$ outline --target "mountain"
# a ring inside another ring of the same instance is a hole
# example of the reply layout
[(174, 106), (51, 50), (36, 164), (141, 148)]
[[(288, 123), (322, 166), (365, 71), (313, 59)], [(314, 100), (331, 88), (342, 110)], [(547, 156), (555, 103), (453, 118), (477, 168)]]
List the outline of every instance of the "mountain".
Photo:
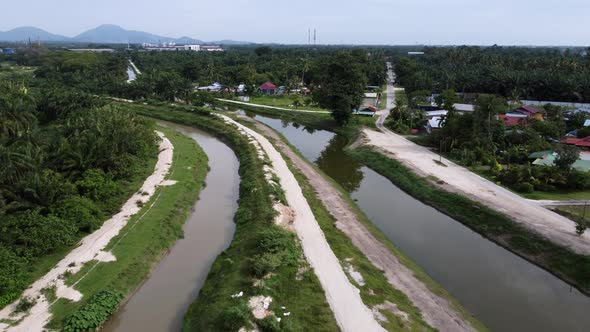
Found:
[(225, 45), (250, 45), (255, 43), (242, 41), (228, 40), (220, 40), (218, 41), (211, 41), (210, 43), (214, 44)]
[(147, 43), (170, 42), (174, 41), (174, 38), (164, 37), (140, 31), (122, 29), (122, 27), (115, 25), (102, 25), (82, 33), (79, 35), (73, 38), (74, 41), (96, 43)]
[(200, 40), (185, 36), (179, 38), (174, 40), (175, 43), (180, 44), (202, 44), (205, 43), (201, 40)]
[[(157, 35), (141, 31), (131, 30), (127, 30), (117, 25), (105, 24), (84, 32), (72, 38), (64, 36), (52, 34), (39, 28), (31, 27), (21, 27), (5, 32), (0, 32), (0, 41), (11, 41), (11, 42), (31, 40), (35, 41), (39, 38), (41, 41), (62, 42), (72, 42), (110, 44), (125, 44), (129, 43), (136, 44), (146, 43), (155, 44), (163, 43), (192, 44), (205, 44), (200, 40), (185, 36), (179, 38), (175, 38)], [(252, 43), (229, 40), (207, 42), (207, 43), (229, 45), (235, 45), (250, 44)]]
[(41, 29), (34, 27), (20, 27), (4, 32), (0, 32), (0, 41), (8, 41), (12, 42), (21, 41), (26, 41), (30, 39), (34, 41), (38, 39), (42, 41), (68, 41), (70, 38), (64, 36), (53, 34)]

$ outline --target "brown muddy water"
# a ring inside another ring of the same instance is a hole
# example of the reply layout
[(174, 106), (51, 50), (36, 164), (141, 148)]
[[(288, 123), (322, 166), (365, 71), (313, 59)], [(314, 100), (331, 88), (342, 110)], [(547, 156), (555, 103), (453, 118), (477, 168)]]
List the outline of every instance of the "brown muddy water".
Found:
[(419, 265), (436, 281), (451, 293), (470, 312), (493, 331), (513, 331), (523, 332), (590, 331), (590, 299), (551, 274), (490, 241), (449, 217), (411, 197), (394, 185), (386, 178), (350, 158), (343, 150), (348, 142), (345, 138), (326, 131), (316, 130), (278, 119), (256, 115), (255, 118), (283, 134), (309, 161), (313, 162), (348, 191), (367, 216), (399, 248)]
[(235, 229), (233, 219), (236, 210), (239, 190), (238, 160), (230, 148), (208, 134), (193, 128), (165, 122), (158, 122), (162, 126), (176, 130), (192, 138), (203, 148), (209, 159), (210, 171), (206, 178), (206, 185), (200, 194), (200, 198), (195, 204), (184, 226), (184, 238), (177, 241), (169, 253), (154, 270), (149, 278), (109, 322), (104, 327), (101, 331), (135, 331), (148, 332), (181, 331), (183, 318), (189, 305), (195, 300), (215, 258), (229, 246)]

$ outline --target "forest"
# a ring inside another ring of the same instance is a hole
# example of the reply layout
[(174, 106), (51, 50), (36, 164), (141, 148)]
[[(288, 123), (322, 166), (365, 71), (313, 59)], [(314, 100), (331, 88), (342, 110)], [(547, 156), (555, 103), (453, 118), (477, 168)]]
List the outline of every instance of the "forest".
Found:
[(562, 51), (556, 48), (490, 47), (424, 47), (425, 55), (396, 58), (395, 68), (399, 83), (410, 92), (425, 90), (439, 93), (446, 89), (451, 89), (465, 93), (484, 93), (500, 95), (510, 100), (526, 99), (531, 100), (574, 102), (590, 102), (590, 57), (579, 51), (569, 50)]
[(141, 181), (151, 172), (157, 153), (157, 138), (154, 123), (117, 107), (107, 105), (93, 94), (101, 89), (101, 83), (115, 80), (118, 57), (53, 52), (46, 55), (20, 59), (28, 65), (38, 65), (34, 77), (30, 76), (25, 80), (7, 79), (0, 82), (0, 308), (11, 302), (41, 273), (42, 261), (51, 262), (54, 256), (76, 244), (81, 237), (99, 228), (107, 217), (116, 212), (134, 187), (133, 182)]

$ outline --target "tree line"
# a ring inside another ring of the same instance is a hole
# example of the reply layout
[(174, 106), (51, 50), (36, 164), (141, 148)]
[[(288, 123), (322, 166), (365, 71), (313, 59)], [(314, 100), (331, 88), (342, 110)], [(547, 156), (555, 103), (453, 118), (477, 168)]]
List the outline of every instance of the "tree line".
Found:
[(524, 99), (572, 102), (590, 102), (590, 57), (580, 49), (562, 51), (555, 48), (488, 47), (425, 47), (423, 55), (412, 57), (398, 57), (395, 67), (399, 82), (409, 91), (427, 90), (439, 93), (446, 89), (453, 89), (458, 92), (471, 93), (484, 93), (500, 95), (511, 100)]

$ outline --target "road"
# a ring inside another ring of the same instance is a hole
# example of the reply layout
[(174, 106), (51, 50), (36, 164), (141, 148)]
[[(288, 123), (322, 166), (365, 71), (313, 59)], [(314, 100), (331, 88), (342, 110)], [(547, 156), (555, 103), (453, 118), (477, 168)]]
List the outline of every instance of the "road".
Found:
[[(557, 244), (580, 254), (586, 255), (590, 254), (590, 231), (581, 236), (576, 235), (575, 230), (576, 224), (571, 220), (544, 208), (539, 202), (532, 202), (490, 181), (479, 176), (447, 159), (443, 158), (426, 148), (418, 145), (387, 129), (383, 124), (388, 114), (388, 111), (382, 111), (376, 124), (380, 131), (368, 129), (363, 130), (363, 143), (370, 146), (374, 146), (376, 150), (389, 157), (399, 161), (419, 175), (426, 177), (435, 177), (441, 181), (441, 187), (447, 191), (456, 192), (476, 201), (509, 217), (515, 222)], [(395, 90), (392, 84), (388, 81), (388, 98), (393, 98), (386, 103), (391, 106), (395, 97)], [(439, 158), (443, 165), (439, 163)]]

